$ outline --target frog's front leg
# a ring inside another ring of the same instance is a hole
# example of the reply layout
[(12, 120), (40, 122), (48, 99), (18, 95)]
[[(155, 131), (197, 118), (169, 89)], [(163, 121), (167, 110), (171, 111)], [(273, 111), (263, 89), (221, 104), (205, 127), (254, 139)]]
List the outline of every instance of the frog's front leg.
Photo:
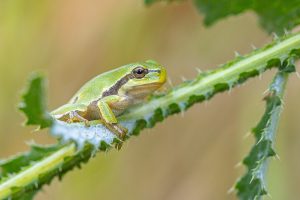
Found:
[(99, 113), (104, 125), (111, 131), (115, 134), (122, 140), (124, 140), (128, 131), (128, 130), (120, 125), (117, 120), (115, 115), (112, 110), (110, 106), (112, 104), (120, 101), (122, 97), (115, 95), (110, 95), (112, 96), (103, 97), (105, 98), (101, 99), (97, 102), (97, 106), (99, 109)]

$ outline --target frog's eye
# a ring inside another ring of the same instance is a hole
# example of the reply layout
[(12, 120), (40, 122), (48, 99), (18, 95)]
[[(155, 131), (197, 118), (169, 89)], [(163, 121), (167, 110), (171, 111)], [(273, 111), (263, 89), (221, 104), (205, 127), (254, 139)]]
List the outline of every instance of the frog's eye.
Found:
[(139, 79), (144, 77), (148, 72), (148, 70), (140, 66), (139, 66), (135, 68), (134, 68), (132, 72), (134, 76), (134, 77)]

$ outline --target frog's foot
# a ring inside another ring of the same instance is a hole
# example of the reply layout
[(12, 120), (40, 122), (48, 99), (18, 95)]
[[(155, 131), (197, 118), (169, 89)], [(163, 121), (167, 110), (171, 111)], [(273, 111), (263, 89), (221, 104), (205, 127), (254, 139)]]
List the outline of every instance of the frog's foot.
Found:
[(117, 132), (115, 132), (117, 136), (118, 136), (120, 140), (124, 141), (128, 132), (128, 129), (116, 123), (114, 124), (112, 124), (112, 125), (116, 131)]
[(115, 147), (116, 147), (116, 149), (120, 150), (128, 132), (128, 131), (129, 130), (124, 127), (116, 123), (109, 123), (104, 125), (121, 140), (119, 141), (118, 142)]
[(67, 121), (68, 123), (79, 122), (84, 122), (85, 126), (89, 127), (90, 125), (89, 121), (81, 116), (75, 111), (71, 111), (69, 114), (69, 119)]

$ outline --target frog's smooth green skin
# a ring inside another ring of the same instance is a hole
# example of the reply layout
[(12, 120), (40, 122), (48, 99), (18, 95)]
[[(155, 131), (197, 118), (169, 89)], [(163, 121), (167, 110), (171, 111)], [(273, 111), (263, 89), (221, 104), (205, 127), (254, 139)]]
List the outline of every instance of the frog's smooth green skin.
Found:
[(110, 130), (122, 140), (123, 140), (127, 133), (127, 129), (119, 125), (116, 117), (120, 115), (124, 110), (133, 105), (142, 101), (165, 83), (166, 79), (166, 69), (154, 61), (150, 60), (149, 61), (134, 63), (123, 66), (96, 76), (85, 84), (79, 90), (68, 103), (51, 112), (51, 113), (56, 119), (71, 123), (79, 122), (83, 122), (87, 125), (89, 125), (89, 121), (95, 120), (99, 120)]

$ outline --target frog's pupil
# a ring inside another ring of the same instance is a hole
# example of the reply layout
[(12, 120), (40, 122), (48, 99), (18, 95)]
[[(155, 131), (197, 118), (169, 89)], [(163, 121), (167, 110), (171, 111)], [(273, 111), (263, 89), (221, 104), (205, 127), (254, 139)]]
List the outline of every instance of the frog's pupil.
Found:
[(143, 73), (143, 69), (138, 69), (137, 72), (138, 74), (142, 74)]

